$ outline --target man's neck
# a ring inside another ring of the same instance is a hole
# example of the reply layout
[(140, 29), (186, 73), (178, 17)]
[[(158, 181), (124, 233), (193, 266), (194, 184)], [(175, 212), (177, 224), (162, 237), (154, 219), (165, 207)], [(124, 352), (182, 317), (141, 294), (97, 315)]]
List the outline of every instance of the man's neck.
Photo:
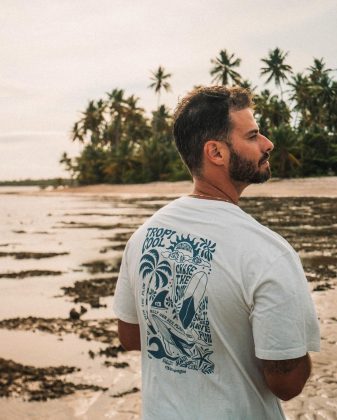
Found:
[(241, 194), (244, 189), (247, 185), (243, 184), (239, 184), (237, 185), (229, 181), (224, 181), (223, 179), (221, 183), (211, 182), (203, 178), (194, 177), (194, 186), (192, 194), (198, 197), (206, 199), (208, 198), (211, 199), (227, 201), (237, 205)]

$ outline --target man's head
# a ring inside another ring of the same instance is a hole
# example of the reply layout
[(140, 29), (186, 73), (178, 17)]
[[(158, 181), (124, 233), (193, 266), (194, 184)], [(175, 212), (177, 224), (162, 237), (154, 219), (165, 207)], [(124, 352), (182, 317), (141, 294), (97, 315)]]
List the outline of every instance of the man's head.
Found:
[[(217, 152), (226, 150), (228, 157), (228, 170), (231, 177), (234, 181), (250, 183), (263, 182), (270, 177), (269, 163), (267, 168), (261, 169), (262, 165), (269, 156), (269, 152), (272, 148), (272, 143), (258, 132), (258, 127), (251, 111), (253, 104), (250, 92), (240, 87), (233, 87), (215, 86), (213, 87), (197, 88), (191, 92), (179, 103), (174, 116), (174, 135), (177, 148), (182, 158), (194, 177), (198, 177), (202, 175), (205, 153), (213, 148)], [(262, 138), (269, 142), (264, 151), (258, 152), (256, 147), (254, 152), (249, 140), (246, 145), (238, 139), (240, 135), (245, 139), (246, 134), (244, 130), (251, 132), (261, 142)], [(215, 164), (220, 165), (219, 161), (214, 160)]]

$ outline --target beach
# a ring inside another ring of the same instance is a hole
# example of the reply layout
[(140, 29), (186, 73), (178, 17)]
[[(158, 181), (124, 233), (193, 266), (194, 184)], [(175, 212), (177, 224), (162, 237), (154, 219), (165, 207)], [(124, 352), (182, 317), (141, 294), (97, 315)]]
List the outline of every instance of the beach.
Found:
[[(337, 177), (318, 177), (316, 178), (271, 179), (268, 183), (251, 185), (243, 192), (242, 197), (252, 197), (256, 196), (263, 197), (311, 197), (337, 197)], [(181, 181), (179, 182), (155, 182), (144, 184), (122, 184), (115, 185), (103, 184), (70, 188), (65, 188), (64, 192), (68, 194), (83, 194), (116, 195), (121, 194), (125, 196), (134, 194), (139, 195), (145, 194), (162, 195), (180, 195), (189, 194), (192, 190), (193, 183), (189, 181)]]
[[(9, 380), (0, 382), (0, 420), (43, 419), (93, 419), (106, 418), (120, 420), (139, 419), (141, 407), (140, 390), (141, 385), (139, 352), (125, 352), (120, 348), (116, 332), (116, 322), (112, 311), (113, 295), (123, 249), (132, 232), (155, 211), (176, 197), (192, 192), (192, 182), (185, 181), (174, 183), (156, 183), (137, 185), (99, 185), (51, 190), (0, 188), (2, 207), (0, 215), (2, 222), (0, 248), (0, 345), (1, 374)], [(283, 405), (288, 419), (337, 419), (337, 316), (336, 312), (337, 214), (337, 177), (324, 177), (286, 180), (273, 180), (263, 185), (252, 185), (244, 191), (240, 205), (245, 211), (286, 238), (294, 247), (301, 257), (320, 321), (321, 331), (321, 352), (312, 354), (313, 373), (302, 394)]]

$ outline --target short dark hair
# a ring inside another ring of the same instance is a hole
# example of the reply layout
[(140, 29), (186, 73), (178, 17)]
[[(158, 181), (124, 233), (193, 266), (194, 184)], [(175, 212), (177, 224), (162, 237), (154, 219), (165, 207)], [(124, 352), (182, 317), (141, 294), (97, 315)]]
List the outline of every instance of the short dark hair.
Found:
[(253, 106), (252, 97), (251, 93), (246, 89), (239, 87), (212, 86), (210, 87), (200, 87), (196, 88), (186, 95), (179, 103), (174, 114), (174, 123), (173, 130), (176, 146), (180, 154), (182, 159), (190, 171), (192, 175), (199, 175), (202, 167), (203, 149), (204, 145), (208, 140), (213, 139), (221, 141), (229, 141), (228, 137), (231, 129), (230, 111), (241, 110)]

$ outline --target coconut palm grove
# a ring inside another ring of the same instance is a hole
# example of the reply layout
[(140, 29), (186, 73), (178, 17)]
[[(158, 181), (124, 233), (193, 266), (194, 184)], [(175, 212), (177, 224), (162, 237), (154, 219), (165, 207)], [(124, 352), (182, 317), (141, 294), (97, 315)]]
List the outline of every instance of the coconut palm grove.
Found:
[[(312, 64), (302, 72), (295, 74), (290, 65), (286, 63), (288, 53), (276, 48), (268, 52), (267, 57), (261, 59), (261, 67), (259, 75), (264, 84), (263, 89), (259, 92), (249, 80), (243, 79), (239, 69), (242, 60), (226, 50), (221, 50), (216, 58), (211, 60), (210, 77), (210, 84), (239, 85), (249, 89), (254, 93), (255, 115), (261, 131), (273, 141), (275, 146), (271, 159), (273, 176), (282, 178), (330, 175), (337, 175), (337, 103), (336, 99), (337, 81), (333, 76), (335, 69), (328, 69), (323, 58), (314, 58)], [(162, 65), (156, 70), (151, 73), (149, 86), (157, 97), (157, 109), (148, 116), (138, 103), (140, 99), (132, 95), (127, 97), (123, 89), (115, 88), (97, 100), (91, 100), (72, 129), (72, 140), (83, 144), (82, 152), (78, 157), (70, 159), (65, 152), (60, 161), (69, 172), (73, 180), (80, 185), (102, 183), (141, 183), (155, 181), (174, 181), (190, 179), (190, 175), (182, 163), (174, 145), (172, 133), (172, 118), (173, 110), (161, 103), (161, 92), (171, 90), (170, 75)]]

